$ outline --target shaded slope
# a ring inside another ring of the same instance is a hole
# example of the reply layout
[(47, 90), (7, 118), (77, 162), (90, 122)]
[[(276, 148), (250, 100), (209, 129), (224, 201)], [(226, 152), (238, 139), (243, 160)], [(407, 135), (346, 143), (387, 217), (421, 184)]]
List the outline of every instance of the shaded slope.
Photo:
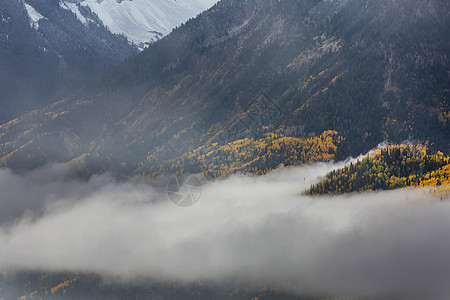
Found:
[[(26, 2), (13, 0), (2, 0), (0, 4), (0, 122), (4, 123), (31, 110), (43, 108), (56, 101), (73, 93), (97, 75), (122, 62), (127, 58), (137, 53), (137, 49), (129, 45), (124, 37), (112, 34), (101, 24), (94, 21), (84, 24), (79, 21), (74, 14), (59, 7), (58, 1), (42, 0), (27, 0)], [(92, 20), (96, 20), (94, 14), (87, 12), (91, 14)]]

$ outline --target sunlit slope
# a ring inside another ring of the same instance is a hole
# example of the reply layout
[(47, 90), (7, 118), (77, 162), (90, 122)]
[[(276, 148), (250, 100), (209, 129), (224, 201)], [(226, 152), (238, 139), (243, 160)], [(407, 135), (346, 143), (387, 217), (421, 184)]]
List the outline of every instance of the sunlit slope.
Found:
[(334, 131), (328, 131), (315, 138), (302, 139), (273, 134), (267, 134), (263, 139), (240, 139), (221, 146), (217, 143), (201, 147), (183, 155), (179, 159), (160, 162), (150, 155), (145, 162), (143, 169), (148, 171), (141, 174), (153, 177), (166, 174), (181, 173), (199, 173), (212, 178), (224, 177), (233, 174), (246, 174), (261, 175), (280, 167), (298, 166), (315, 162), (331, 161), (335, 159), (338, 148), (343, 139)]
[(326, 175), (323, 181), (311, 187), (307, 193), (312, 194), (338, 194), (368, 190), (390, 190), (405, 187), (436, 187), (435, 192), (449, 195), (450, 179), (450, 157), (445, 155), (441, 152), (433, 153), (425, 146), (393, 145), (377, 151), (354, 164), (350, 164), (348, 167), (334, 171)]

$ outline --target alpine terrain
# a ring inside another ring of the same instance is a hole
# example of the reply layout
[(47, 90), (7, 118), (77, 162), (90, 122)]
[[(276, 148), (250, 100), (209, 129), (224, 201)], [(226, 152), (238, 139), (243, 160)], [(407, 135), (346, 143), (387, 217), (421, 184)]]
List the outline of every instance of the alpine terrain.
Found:
[(225, 0), (150, 46), (139, 54), (92, 82), (77, 93), (47, 108), (27, 114), (2, 126), (0, 137), (1, 164), (15, 168), (35, 168), (51, 162), (69, 162), (95, 173), (107, 170), (130, 175), (153, 173), (162, 162), (178, 158), (199, 147), (211, 147), (243, 138), (261, 138), (269, 132), (298, 138), (315, 137), (328, 130), (333, 130), (344, 139), (335, 151), (336, 159), (363, 153), (384, 140), (399, 142), (408, 139), (426, 141), (443, 152), (449, 151), (449, 75), (449, 3), (440, 0), (420, 1), (366, 1), (241, 1)]
[(93, 13), (86, 11), (92, 21), (85, 24), (81, 23), (72, 12), (62, 9), (56, 1), (27, 1), (5, 0), (0, 2), (0, 101), (1, 105), (0, 114), (0, 121), (6, 122), (28, 111), (44, 107), (72, 93), (100, 73), (122, 62), (127, 58), (137, 53), (137, 49), (129, 44), (125, 37), (112, 34), (101, 24)]
[(450, 0), (131, 0), (0, 0), (0, 299), (285, 299), (308, 300), (330, 299), (351, 300), (450, 299), (450, 100)]
[(75, 13), (80, 20), (85, 23), (89, 20), (89, 16), (86, 16), (86, 12), (90, 11), (96, 14), (103, 24), (112, 32), (118, 34), (123, 34), (133, 44), (137, 46), (140, 50), (171, 32), (173, 28), (178, 26), (215, 4), (218, 0), (186, 0), (182, 1), (170, 0), (168, 1), (158, 0), (66, 0), (60, 3), (61, 7), (70, 10)]
[(154, 1), (150, 0), (120, 1), (111, 0), (101, 1), (3, 0), (0, 4), (0, 104), (0, 122), (4, 123), (26, 112), (44, 107), (73, 93), (97, 75), (122, 62), (156, 40), (164, 36), (177, 26), (213, 5), (215, 1)]

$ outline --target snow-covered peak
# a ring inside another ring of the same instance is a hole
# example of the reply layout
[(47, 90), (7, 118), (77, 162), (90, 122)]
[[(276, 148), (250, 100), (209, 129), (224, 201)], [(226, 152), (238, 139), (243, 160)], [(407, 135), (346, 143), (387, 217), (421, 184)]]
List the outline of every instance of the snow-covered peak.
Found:
[(86, 22), (85, 17), (81, 14), (79, 6), (89, 7), (91, 11), (95, 13), (103, 23), (112, 33), (123, 34), (132, 42), (138, 46), (141, 50), (147, 45), (170, 33), (172, 29), (203, 11), (214, 5), (219, 0), (116, 0), (65, 0), (61, 2), (61, 7), (72, 10), (82, 22)]
[(47, 19), (34, 8), (30, 5), (26, 3), (24, 3), (24, 5), (28, 14), (30, 21), (30, 25), (32, 28), (37, 29), (39, 28), (39, 20), (43, 19)]

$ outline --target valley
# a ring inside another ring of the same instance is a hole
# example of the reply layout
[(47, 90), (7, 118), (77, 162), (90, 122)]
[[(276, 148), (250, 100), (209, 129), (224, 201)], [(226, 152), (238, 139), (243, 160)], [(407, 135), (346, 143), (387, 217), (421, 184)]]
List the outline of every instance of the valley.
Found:
[[(450, 2), (442, 0), (183, 0), (57, 0), (1, 0), (0, 13), (0, 298), (7, 299), (370, 299), (447, 299), (449, 295), (450, 162)], [(193, 200), (187, 205), (179, 205), (185, 198)]]

